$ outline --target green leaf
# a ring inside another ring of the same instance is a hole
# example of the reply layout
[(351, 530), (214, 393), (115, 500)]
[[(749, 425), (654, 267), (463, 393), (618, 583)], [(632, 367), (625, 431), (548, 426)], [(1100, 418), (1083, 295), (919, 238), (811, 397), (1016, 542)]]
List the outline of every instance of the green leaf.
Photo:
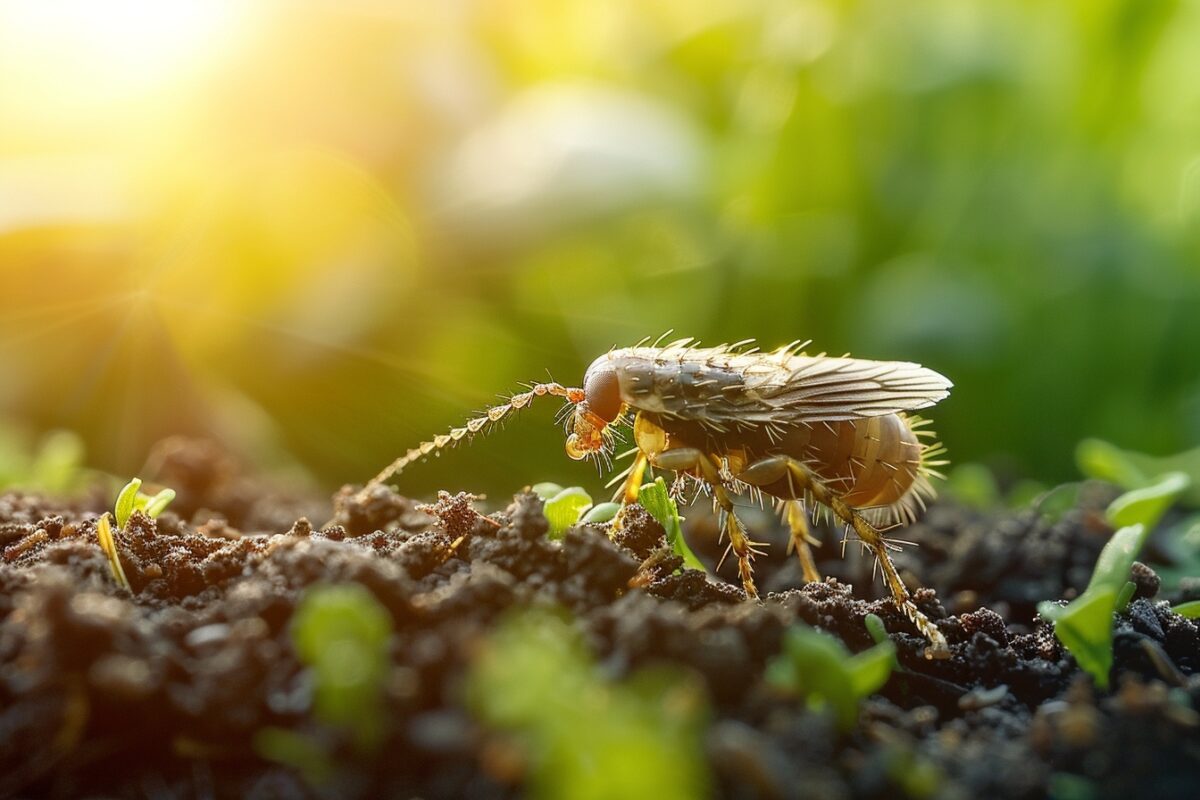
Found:
[(155, 495), (146, 499), (144, 507), (144, 512), (150, 517), (155, 518), (163, 512), (167, 507), (176, 497), (176, 492), (170, 488), (165, 488)]
[(612, 521), (621, 508), (621, 504), (614, 502), (607, 502), (594, 505), (580, 520), (581, 523), (604, 523)]
[(1088, 476), (1113, 482), (1128, 490), (1143, 488), (1167, 473), (1181, 472), (1189, 476), (1190, 484), (1182, 496), (1182, 501), (1192, 506), (1200, 505), (1200, 447), (1167, 456), (1154, 456), (1134, 451), (1124, 450), (1101, 440), (1089, 439), (1081, 442), (1077, 449), (1076, 458), (1082, 472)]
[(879, 690), (887, 681), (895, 664), (895, 646), (890, 640), (878, 644), (867, 650), (852, 657), (847, 664), (852, 689), (858, 697), (865, 697)]
[(1049, 601), (1038, 604), (1038, 613), (1054, 625), (1055, 634), (1084, 670), (1093, 676), (1098, 686), (1107, 690), (1109, 672), (1112, 665), (1112, 638), (1113, 616), (1118, 607), (1118, 599), (1127, 584), (1132, 565), (1147, 537), (1149, 529), (1140, 523), (1117, 530), (1101, 552), (1086, 592), (1064, 607)]
[(119, 529), (124, 529), (135, 508), (136, 497), (142, 483), (141, 479), (135, 477), (120, 491), (114, 506), (116, 522)]
[(1132, 565), (1149, 534), (1149, 528), (1141, 524), (1135, 524), (1116, 531), (1102, 550), (1095, 567), (1087, 591), (1099, 588), (1111, 589), (1115, 598), (1128, 579)]
[(677, 505), (669, 493), (662, 477), (657, 477), (654, 482), (645, 484), (639, 489), (639, 502), (663, 527), (670, 545), (675, 553), (683, 558), (686, 566), (706, 572), (706, 567), (691, 550), (682, 533), (681, 519)]
[(877, 614), (869, 613), (864, 618), (864, 625), (874, 641), (878, 644), (885, 642), (890, 641), (885, 625), (881, 618)]
[(1095, 591), (1090, 590), (1065, 607), (1050, 601), (1044, 601), (1038, 605), (1038, 612), (1044, 618), (1053, 621), (1055, 634), (1071, 653), (1081, 668), (1090, 674), (1101, 689), (1108, 689), (1109, 675), (1113, 662), (1112, 641), (1113, 614), (1117, 595), (1115, 590), (1106, 587)]
[(548, 501), (563, 491), (563, 487), (558, 484), (551, 482), (542, 482), (533, 485), (530, 490), (539, 496), (543, 501)]
[(1180, 604), (1171, 608), (1172, 612), (1187, 618), (1200, 619), (1200, 600), (1195, 600)]
[(778, 689), (805, 696), (811, 708), (831, 708), (841, 730), (851, 730), (857, 722), (858, 706), (861, 699), (879, 689), (887, 680), (895, 664), (895, 648), (890, 640), (852, 657), (841, 641), (823, 632), (796, 624), (785, 633), (780, 654), (769, 662), (766, 673), (767, 680)]
[(1165, 512), (1188, 487), (1191, 483), (1189, 476), (1182, 472), (1170, 472), (1159, 477), (1153, 484), (1126, 492), (1112, 502), (1107, 509), (1106, 516), (1114, 526), (1123, 527), (1140, 523), (1150, 529), (1154, 526)]
[(1137, 590), (1136, 584), (1131, 581), (1127, 581), (1122, 587), (1117, 597), (1115, 605), (1115, 611), (1119, 613), (1125, 611)]
[(1089, 477), (1108, 481), (1127, 489), (1137, 488), (1145, 485), (1149, 479), (1145, 472), (1127, 452), (1108, 442), (1098, 439), (1085, 439), (1078, 444), (1076, 451), (1076, 461), (1081, 471)]
[(550, 524), (549, 529), (549, 538), (558, 539), (562, 537), (567, 529), (579, 522), (581, 517), (592, 505), (592, 499), (586, 491), (579, 487), (572, 487), (562, 490), (544, 503), (544, 514)]

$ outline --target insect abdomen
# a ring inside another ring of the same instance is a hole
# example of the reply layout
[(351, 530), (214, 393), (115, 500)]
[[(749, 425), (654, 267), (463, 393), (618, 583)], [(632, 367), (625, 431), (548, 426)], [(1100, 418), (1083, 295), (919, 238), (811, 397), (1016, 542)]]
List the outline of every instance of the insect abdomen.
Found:
[(890, 506), (904, 502), (911, 492), (925, 487), (921, 461), (922, 447), (905, 417), (896, 413), (851, 421), (809, 424), (808, 441), (795, 453), (832, 487), (840, 491), (843, 500), (852, 507), (863, 508)]

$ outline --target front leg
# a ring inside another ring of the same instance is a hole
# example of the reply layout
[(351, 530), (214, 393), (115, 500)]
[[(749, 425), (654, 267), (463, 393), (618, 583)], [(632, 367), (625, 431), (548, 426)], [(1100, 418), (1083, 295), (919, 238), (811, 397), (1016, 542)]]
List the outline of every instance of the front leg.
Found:
[(717, 459), (696, 448), (682, 447), (663, 451), (648, 457), (649, 462), (656, 468), (696, 474), (711, 487), (715, 500), (723, 511), (724, 525), (730, 538), (730, 547), (738, 559), (738, 572), (747, 595), (756, 601), (759, 597), (753, 578), (752, 561), (755, 543), (750, 541), (742, 524), (735, 514), (733, 503), (723, 484)]

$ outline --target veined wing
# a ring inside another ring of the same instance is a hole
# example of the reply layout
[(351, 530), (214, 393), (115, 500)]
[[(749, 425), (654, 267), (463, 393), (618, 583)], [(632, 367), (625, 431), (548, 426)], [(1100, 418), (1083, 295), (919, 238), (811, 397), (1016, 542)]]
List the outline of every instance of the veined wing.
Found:
[(783, 350), (772, 353), (739, 352), (728, 349), (667, 346), (660, 349), (638, 347), (612, 353), (620, 364), (627, 402), (635, 409), (719, 427), (772, 424), (782, 425), (827, 421), (841, 421), (915, 410), (931, 406), (947, 396), (952, 383), (939, 373), (913, 363), (819, 356), (794, 355)]
[(752, 367), (746, 374), (746, 396), (757, 400), (771, 409), (785, 422), (840, 421), (917, 410), (933, 405), (948, 396), (952, 383), (939, 373), (914, 363), (843, 358), (791, 356), (776, 373), (758, 376)]

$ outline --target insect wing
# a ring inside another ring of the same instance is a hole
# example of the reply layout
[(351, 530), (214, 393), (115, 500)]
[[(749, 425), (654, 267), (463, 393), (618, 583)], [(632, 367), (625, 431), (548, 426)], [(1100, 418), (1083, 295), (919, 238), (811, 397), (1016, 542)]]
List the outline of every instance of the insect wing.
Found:
[(793, 356), (784, 362), (784, 369), (773, 371), (756, 380), (753, 369), (746, 373), (747, 395), (755, 397), (775, 411), (781, 421), (794, 422), (840, 421), (916, 410), (933, 405), (948, 396), (952, 383), (939, 373), (911, 362), (888, 362), (847, 358)]

